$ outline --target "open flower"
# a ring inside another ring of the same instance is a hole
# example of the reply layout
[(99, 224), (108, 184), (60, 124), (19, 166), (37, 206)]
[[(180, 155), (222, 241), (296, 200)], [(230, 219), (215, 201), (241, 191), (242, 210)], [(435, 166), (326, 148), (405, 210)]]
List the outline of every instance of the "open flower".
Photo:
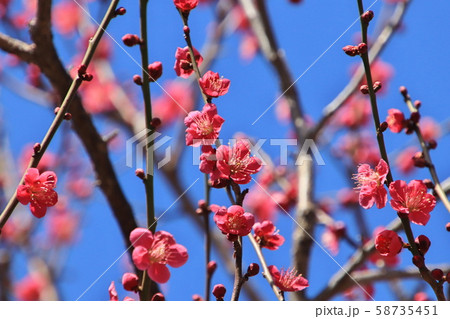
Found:
[(308, 280), (301, 275), (297, 273), (294, 269), (283, 270), (279, 271), (277, 267), (271, 264), (268, 268), (276, 286), (282, 291), (301, 291), (309, 286)]
[(211, 71), (207, 71), (199, 81), (201, 87), (203, 92), (207, 95), (214, 98), (224, 95), (228, 92), (230, 84), (230, 79), (221, 78), (218, 73), (215, 73)]
[(398, 180), (391, 183), (389, 187), (389, 192), (392, 198), (390, 202), (392, 208), (398, 212), (407, 214), (411, 222), (420, 225), (426, 225), (430, 218), (430, 213), (434, 208), (436, 204), (436, 199), (432, 194), (428, 194), (426, 185), (420, 180), (413, 180), (406, 184), (406, 181)]
[(185, 264), (188, 258), (188, 254), (186, 248), (176, 242), (170, 233), (163, 231), (158, 231), (153, 236), (152, 232), (144, 228), (137, 228), (130, 233), (130, 241), (135, 248), (132, 255), (133, 262), (139, 270), (146, 270), (150, 279), (158, 283), (164, 283), (168, 281), (170, 277), (170, 273), (167, 265), (177, 268)]
[(211, 145), (215, 142), (219, 135), (222, 125), (225, 121), (222, 117), (217, 114), (217, 108), (214, 104), (210, 103), (204, 106), (202, 111), (194, 111), (189, 113), (185, 119), (184, 122), (187, 127), (186, 132), (186, 145), (198, 146), (203, 145)]
[(244, 211), (242, 207), (237, 205), (233, 205), (228, 208), (224, 207), (220, 207), (217, 205), (211, 205), (211, 210), (215, 213), (214, 220), (219, 229), (225, 234), (236, 235), (241, 236), (245, 236), (249, 234), (254, 224), (254, 218), (253, 214)]
[[(178, 47), (175, 56), (176, 60), (175, 62), (174, 69), (177, 75), (183, 78), (188, 78), (194, 71), (191, 55), (188, 47), (182, 48)], [(199, 67), (203, 60), (201, 54), (193, 47), (195, 61)]]
[(217, 167), (221, 173), (228, 177), (238, 184), (248, 184), (251, 180), (251, 174), (255, 174), (260, 170), (262, 166), (261, 162), (258, 158), (250, 156), (250, 146), (244, 140), (240, 140), (231, 148), (225, 145), (222, 145), (218, 148), (216, 153), (217, 161)]
[(385, 207), (387, 200), (387, 192), (384, 187), (384, 183), (389, 170), (389, 167), (383, 159), (380, 160), (374, 171), (368, 164), (363, 164), (358, 167), (358, 172), (354, 178), (358, 184), (357, 188), (359, 191), (359, 202), (362, 207), (366, 209), (371, 208), (375, 203), (378, 209)]
[(279, 248), (285, 241), (284, 237), (278, 234), (278, 231), (276, 231), (276, 228), (271, 221), (266, 220), (261, 223), (255, 223), (253, 226), (254, 236), (259, 245), (270, 250), (275, 250)]
[(55, 173), (51, 171), (47, 171), (41, 174), (40, 174), (37, 168), (29, 168), (25, 174), (24, 185), (20, 185), (17, 189), (17, 193), (16, 195), (19, 202), (24, 205), (30, 204), (30, 209), (33, 215), (40, 219), (46, 214), (47, 208), (55, 205), (58, 200), (58, 195), (54, 189), (56, 187), (57, 177)]
[(176, 7), (180, 10), (185, 11), (189, 11), (195, 8), (198, 4), (199, 0), (173, 0)]
[(403, 242), (401, 238), (397, 234), (397, 233), (391, 230), (384, 230), (377, 234), (375, 241), (375, 247), (379, 254), (383, 256), (394, 256), (400, 253), (403, 247)]
[(388, 115), (386, 119), (386, 121), (390, 130), (395, 133), (398, 133), (402, 131), (405, 125), (405, 118), (403, 112), (397, 109), (389, 109), (388, 111)]

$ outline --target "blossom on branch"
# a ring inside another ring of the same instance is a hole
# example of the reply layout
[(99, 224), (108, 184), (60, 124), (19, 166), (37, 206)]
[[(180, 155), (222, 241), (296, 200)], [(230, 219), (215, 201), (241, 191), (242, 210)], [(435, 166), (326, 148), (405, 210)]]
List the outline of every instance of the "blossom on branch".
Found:
[(57, 177), (55, 173), (51, 171), (47, 171), (39, 175), (39, 170), (35, 168), (29, 168), (25, 175), (24, 184), (19, 186), (16, 193), (17, 199), (21, 204), (26, 205), (30, 203), (30, 209), (33, 215), (38, 218), (42, 218), (46, 214), (47, 208), (55, 205), (58, 201), (58, 195), (54, 189), (56, 187)]
[(198, 4), (199, 0), (174, 0), (174, 3), (177, 8), (178, 9), (182, 11), (187, 12), (195, 8)]
[(214, 217), (214, 221), (220, 230), (225, 234), (235, 235), (240, 236), (245, 236), (249, 234), (254, 224), (254, 218), (253, 214), (244, 211), (242, 207), (238, 205), (233, 205), (228, 208), (215, 205), (211, 205), (211, 210), (215, 213)]
[(387, 257), (394, 256), (399, 254), (403, 247), (403, 242), (401, 238), (397, 234), (397, 233), (391, 230), (384, 230), (377, 234), (375, 241), (375, 247), (379, 254), (383, 256), (389, 256)]
[(389, 192), (392, 198), (390, 204), (394, 210), (400, 213), (407, 214), (411, 222), (420, 225), (426, 225), (430, 218), (430, 213), (434, 208), (436, 204), (436, 199), (432, 194), (428, 194), (426, 185), (420, 180), (413, 180), (406, 184), (406, 181), (398, 180), (391, 183), (389, 187)]
[(217, 161), (217, 167), (220, 172), (238, 184), (248, 184), (251, 180), (251, 174), (255, 174), (261, 169), (262, 165), (261, 161), (258, 158), (250, 156), (250, 147), (249, 143), (243, 140), (239, 140), (232, 148), (223, 144), (218, 148), (216, 153)]
[[(188, 78), (194, 71), (192, 58), (188, 47), (182, 48), (178, 47), (175, 56), (176, 60), (175, 62), (174, 69), (177, 75), (183, 78)], [(193, 47), (195, 61), (199, 67), (204, 59), (199, 52)]]
[(298, 274), (296, 270), (292, 269), (284, 270), (283, 268), (280, 272), (276, 266), (272, 265), (268, 267), (268, 268), (276, 286), (282, 291), (301, 291), (309, 286), (308, 280), (300, 274)]
[(218, 137), (222, 126), (225, 120), (217, 114), (217, 109), (216, 105), (209, 103), (204, 106), (202, 111), (193, 111), (188, 114), (184, 120), (184, 122), (187, 128), (186, 131), (186, 145), (198, 146), (203, 145), (209, 145), (213, 144)]
[(133, 261), (137, 268), (141, 270), (146, 270), (149, 278), (158, 283), (164, 283), (168, 281), (170, 277), (170, 273), (167, 265), (177, 268), (183, 266), (186, 262), (188, 258), (188, 254), (185, 247), (177, 243), (171, 234), (165, 231), (158, 231), (153, 235), (150, 230), (143, 228), (137, 228), (130, 233), (130, 241), (135, 248), (132, 254)]
[(256, 241), (257, 241), (261, 248), (266, 248), (270, 250), (277, 250), (285, 241), (284, 237), (278, 234), (278, 231), (276, 231), (276, 228), (271, 221), (266, 220), (261, 223), (255, 223), (253, 226), (254, 236)]
[(213, 98), (216, 98), (220, 96), (224, 95), (228, 92), (230, 84), (230, 80), (219, 76), (219, 74), (211, 71), (207, 71), (199, 81), (201, 87), (203, 92), (207, 95)]
[(384, 183), (389, 170), (387, 163), (381, 158), (379, 162), (374, 171), (368, 164), (363, 164), (358, 167), (358, 172), (354, 178), (358, 184), (357, 188), (359, 191), (359, 202), (362, 207), (366, 209), (371, 208), (375, 203), (378, 209), (385, 207), (387, 200), (387, 192), (384, 187)]

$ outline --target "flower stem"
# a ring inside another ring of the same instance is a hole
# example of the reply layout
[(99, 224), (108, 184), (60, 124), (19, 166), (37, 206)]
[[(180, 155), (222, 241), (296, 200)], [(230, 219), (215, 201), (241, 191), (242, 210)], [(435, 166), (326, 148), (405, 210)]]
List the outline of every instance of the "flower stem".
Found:
[[(377, 133), (377, 140), (381, 156), (385, 162), (389, 165), (388, 157), (384, 140), (383, 134), (380, 130), (380, 122), (375, 92), (373, 88), (373, 83), (368, 54), (367, 52), (361, 55), (364, 66), (369, 93), (375, 129)], [(442, 285), (435, 281), (431, 275), (427, 267), (424, 264), (419, 270), (424, 280), (431, 286), (438, 300), (446, 300), (443, 292)], [(422, 256), (418, 250), (411, 227), (408, 216), (401, 215), (400, 217), (404, 230), (409, 242), (413, 256)], [(362, 16), (364, 13), (363, 0), (357, 0), (358, 8), (360, 17), (362, 37), (362, 41), (367, 45), (367, 34), (368, 22), (364, 21)], [(391, 170), (389, 170), (386, 180), (387, 186), (393, 181)]]
[[(64, 119), (65, 115), (68, 111), (72, 100), (76, 95), (78, 89), (83, 81), (78, 75), (73, 81), (62, 102), (60, 108), (41, 143), (40, 144), (40, 150), (33, 155), (30, 160), (27, 168), (36, 168)], [(110, 22), (115, 16), (115, 10), (120, 0), (113, 0), (110, 4), (95, 34), (89, 42), (89, 44), (81, 64), (88, 67), (97, 48), (101, 38), (103, 35)], [(0, 232), (7, 221), (12, 214), (18, 203), (15, 192), (14, 193), (0, 216)], [(22, 185), (24, 181), (24, 175), (23, 175), (18, 185)]]
[(235, 259), (235, 278), (233, 291), (231, 299), (231, 301), (238, 301), (239, 299), (240, 291), (242, 287), (243, 278), (242, 273), (242, 259), (243, 251), (242, 242), (242, 238), (240, 235), (236, 241), (234, 241)]
[[(429, 170), (435, 186), (434, 189), (437, 194), (448, 211), (450, 212), (450, 203), (442, 187), (439, 179), (434, 165), (431, 158), (430, 153), (425, 140), (422, 135), (419, 124), (414, 124), (414, 130), (420, 143), (424, 157), (425, 161), (427, 162), (427, 166)], [(413, 104), (409, 94), (405, 94), (404, 97), (405, 102), (409, 109), (411, 113), (419, 111)]]
[(249, 234), (249, 236), (247, 236), (252, 244), (259, 259), (264, 272), (264, 276), (274, 292), (279, 301), (285, 301), (284, 296), (277, 286), (275, 284), (269, 270), (266, 262), (259, 245), (256, 241), (252, 234)]

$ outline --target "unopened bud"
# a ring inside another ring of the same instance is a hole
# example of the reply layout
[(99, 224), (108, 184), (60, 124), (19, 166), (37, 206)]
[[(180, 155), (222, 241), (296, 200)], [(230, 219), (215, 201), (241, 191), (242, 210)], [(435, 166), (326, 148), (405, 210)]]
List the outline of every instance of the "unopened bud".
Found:
[(190, 33), (190, 28), (188, 26), (184, 26), (183, 29), (183, 31), (186, 35)]
[(444, 275), (443, 271), (440, 269), (434, 269), (431, 271), (431, 275), (435, 280), (440, 281), (443, 279)]
[(252, 263), (248, 266), (246, 276), (248, 277), (257, 276), (255, 275), (259, 274), (260, 268), (258, 264), (256, 263)]
[(422, 152), (417, 152), (412, 158), (415, 167), (422, 168), (428, 166), (427, 163), (427, 162), (424, 157)]
[(373, 89), (375, 93), (379, 91), (382, 87), (382, 83), (380, 81), (376, 81), (375, 83), (374, 81), (373, 88)]
[(369, 94), (369, 89), (368, 85), (361, 85), (360, 90), (362, 94)]
[(165, 301), (165, 298), (163, 294), (161, 293), (156, 293), (156, 295), (155, 293), (151, 299), (151, 301)]
[(424, 257), (419, 255), (417, 256), (413, 256), (412, 261), (415, 266), (419, 268), (421, 268), (425, 267), (424, 258)]
[(345, 53), (350, 56), (354, 56), (358, 55), (359, 51), (358, 52), (358, 47), (356, 46), (348, 45), (342, 48)]
[(429, 249), (431, 245), (431, 242), (427, 236), (423, 235), (419, 235), (415, 240), (415, 242), (417, 246), (418, 249), (422, 255), (425, 255)]
[(367, 53), (368, 49), (367, 44), (365, 43), (360, 43), (358, 46), (358, 51), (360, 55), (363, 55)]
[(386, 131), (386, 130), (388, 127), (388, 123), (384, 121), (384, 123), (383, 121), (380, 125), (379, 130), (381, 133), (385, 131)]
[(150, 82), (154, 82), (160, 78), (162, 74), (163, 70), (163, 67), (161, 62), (157, 61), (153, 63), (148, 65), (148, 69), (150, 80)]
[(226, 290), (225, 286), (221, 284), (218, 284), (213, 287), (212, 293), (216, 298), (218, 300), (223, 301), (223, 297), (225, 296)]
[(366, 23), (366, 24), (370, 24), (368, 23), (373, 19), (374, 15), (373, 11), (369, 10), (370, 11), (367, 11), (361, 15), (361, 17), (362, 21)]
[(142, 43), (142, 42), (138, 35), (132, 34), (127, 34), (122, 37), (122, 39), (123, 43), (127, 46), (131, 47)]
[(192, 296), (192, 300), (195, 301), (204, 301), (203, 297), (199, 296), (201, 295), (195, 294)]
[(417, 124), (419, 122), (420, 118), (420, 113), (418, 112), (412, 112), (410, 118), (410, 119), (412, 122)]
[(124, 7), (120, 7), (116, 9), (115, 12), (115, 16), (122, 15), (126, 14), (126, 9)]
[(39, 143), (35, 143), (33, 147), (34, 154), (37, 154), (41, 149), (41, 144)]
[(152, 118), (152, 119), (150, 123), (150, 126), (154, 129), (158, 128), (162, 123), (160, 118), (156, 117)]
[(428, 148), (431, 149), (436, 149), (437, 145), (437, 141), (433, 139), (432, 139), (430, 140), (429, 140), (428, 144)]
[(125, 290), (137, 292), (139, 288), (138, 289), (139, 283), (139, 279), (137, 275), (133, 273), (125, 273), (122, 278), (122, 284)]
[(143, 169), (136, 169), (135, 174), (137, 177), (143, 180), (145, 179), (145, 173)]
[(87, 70), (87, 66), (83, 64), (79, 66), (77, 72), (80, 77), (85, 74)]
[(61, 107), (57, 107), (54, 109), (54, 113), (55, 115), (59, 112), (60, 108)]
[(428, 189), (434, 189), (435, 186), (433, 182), (429, 179), (424, 179), (423, 182)]
[(401, 94), (405, 97), (407, 97), (408, 93), (408, 91), (406, 87), (405, 86), (401, 86), (399, 90)]
[(449, 233), (450, 232), (450, 222), (446, 224), (446, 229)]
[(133, 82), (138, 85), (142, 85), (143, 84), (142, 77), (139, 75), (134, 75), (133, 78)]
[(83, 81), (89, 82), (93, 80), (93, 75), (89, 73), (86, 73), (84, 74), (80, 77)]
[(217, 263), (214, 261), (210, 261), (209, 263), (208, 261), (207, 268), (207, 272), (209, 276), (212, 276), (217, 268)]
[(72, 119), (72, 114), (70, 113), (65, 113), (64, 117), (65, 118), (63, 119), (68, 121)]
[(415, 102), (414, 100), (414, 105), (416, 109), (419, 109), (421, 106), (422, 105), (421, 101), (417, 100)]

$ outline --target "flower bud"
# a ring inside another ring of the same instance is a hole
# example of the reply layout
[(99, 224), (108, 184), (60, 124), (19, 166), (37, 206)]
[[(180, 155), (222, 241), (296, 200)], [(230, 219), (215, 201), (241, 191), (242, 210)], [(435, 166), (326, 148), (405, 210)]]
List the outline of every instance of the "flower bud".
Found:
[(142, 43), (142, 42), (138, 35), (132, 34), (127, 34), (122, 37), (122, 39), (123, 43), (127, 46), (131, 47)]
[(138, 85), (142, 85), (143, 84), (142, 77), (139, 75), (134, 75), (133, 78), (133, 82)]
[(450, 232), (450, 222), (446, 224), (446, 229), (449, 233)]
[(138, 177), (143, 180), (145, 179), (145, 173), (143, 169), (136, 169), (135, 174)]
[(434, 189), (435, 186), (433, 182), (429, 179), (424, 179), (423, 182), (428, 189)]
[(148, 69), (150, 80), (150, 82), (154, 82), (158, 80), (161, 76), (163, 71), (163, 67), (161, 62), (157, 61), (153, 63), (148, 65)]
[(361, 15), (361, 18), (364, 23), (369, 24), (369, 22), (373, 19), (374, 15), (374, 12), (370, 10), (368, 11), (367, 11)]
[(412, 113), (411, 114), (410, 119), (412, 122), (417, 124), (419, 122), (420, 118), (420, 113), (418, 112), (414, 112)]
[(414, 102), (414, 106), (417, 110), (418, 109), (421, 107), (421, 101), (417, 100), (415, 101)]
[(219, 302), (219, 300), (222, 301), (224, 296), (225, 296), (226, 290), (225, 286), (221, 284), (216, 284), (218, 285), (215, 285), (212, 291), (212, 293), (216, 298)]
[(431, 275), (435, 280), (439, 281), (443, 279), (444, 274), (442, 270), (440, 269), (434, 269), (431, 271)]
[(257, 276), (255, 275), (259, 274), (260, 268), (258, 264), (256, 263), (252, 263), (248, 266), (246, 276), (248, 277)]
[(165, 298), (163, 294), (161, 293), (156, 293), (156, 295), (155, 293), (151, 299), (151, 301), (165, 301)]
[(413, 163), (414, 161), (414, 166), (417, 167), (422, 168), (427, 166), (427, 163), (424, 157), (422, 152), (418, 152), (412, 157)]
[(184, 26), (183, 29), (184, 34), (186, 34), (186, 35), (190, 33), (190, 28), (188, 26)]
[(89, 82), (93, 80), (93, 75), (89, 73), (86, 73), (84, 74), (80, 77), (83, 81)]
[(374, 81), (373, 88), (373, 89), (375, 93), (379, 91), (382, 87), (382, 83), (380, 81), (376, 81), (375, 83)]
[(415, 242), (417, 245), (419, 252), (423, 255), (425, 255), (429, 249), (430, 245), (431, 247), (431, 242), (427, 236), (423, 235), (419, 235), (415, 240)]
[(34, 154), (37, 154), (41, 149), (41, 144), (39, 143), (35, 143), (33, 147)]
[(133, 273), (125, 273), (122, 278), (122, 284), (125, 290), (137, 292), (138, 290), (139, 283), (139, 279), (137, 275)]
[(199, 296), (201, 295), (195, 294), (192, 296), (192, 300), (195, 301), (204, 301), (203, 297)]
[(437, 141), (433, 139), (432, 139), (430, 140), (429, 140), (428, 144), (428, 148), (431, 149), (436, 149), (437, 145)]
[(362, 94), (369, 94), (369, 90), (368, 85), (361, 85), (360, 90)]
[(358, 53), (358, 47), (356, 46), (348, 45), (342, 48), (345, 53), (350, 56), (354, 56), (358, 55), (359, 51)]
[(87, 66), (83, 64), (79, 66), (77, 72), (80, 77), (85, 74), (87, 70)]
[(417, 256), (413, 256), (412, 261), (415, 266), (419, 268), (425, 267), (424, 258), (424, 257), (419, 255)]
[(358, 51), (359, 55), (363, 55), (367, 53), (368, 49), (367, 44), (365, 43), (360, 43), (357, 48), (358, 48)]
[(385, 131), (386, 131), (386, 130), (388, 127), (388, 123), (384, 121), (384, 123), (383, 121), (380, 125), (379, 130), (381, 133)]
[(408, 91), (406, 87), (405, 86), (401, 86), (399, 90), (401, 94), (405, 97), (408, 95)]
[(65, 118), (63, 119), (68, 121), (72, 119), (72, 114), (70, 113), (65, 113), (64, 117)]
[(116, 9), (115, 12), (115, 16), (122, 15), (124, 15), (126, 13), (126, 9), (124, 7), (120, 7)]
[(54, 109), (54, 113), (55, 115), (59, 112), (60, 108), (61, 107), (57, 107)]
[(150, 124), (153, 129), (157, 129), (162, 123), (160, 118), (156, 117), (154, 117), (151, 121), (151, 123)]
[(209, 261), (207, 265), (207, 271), (209, 276), (212, 276), (216, 270), (217, 268), (217, 263), (214, 261)]

